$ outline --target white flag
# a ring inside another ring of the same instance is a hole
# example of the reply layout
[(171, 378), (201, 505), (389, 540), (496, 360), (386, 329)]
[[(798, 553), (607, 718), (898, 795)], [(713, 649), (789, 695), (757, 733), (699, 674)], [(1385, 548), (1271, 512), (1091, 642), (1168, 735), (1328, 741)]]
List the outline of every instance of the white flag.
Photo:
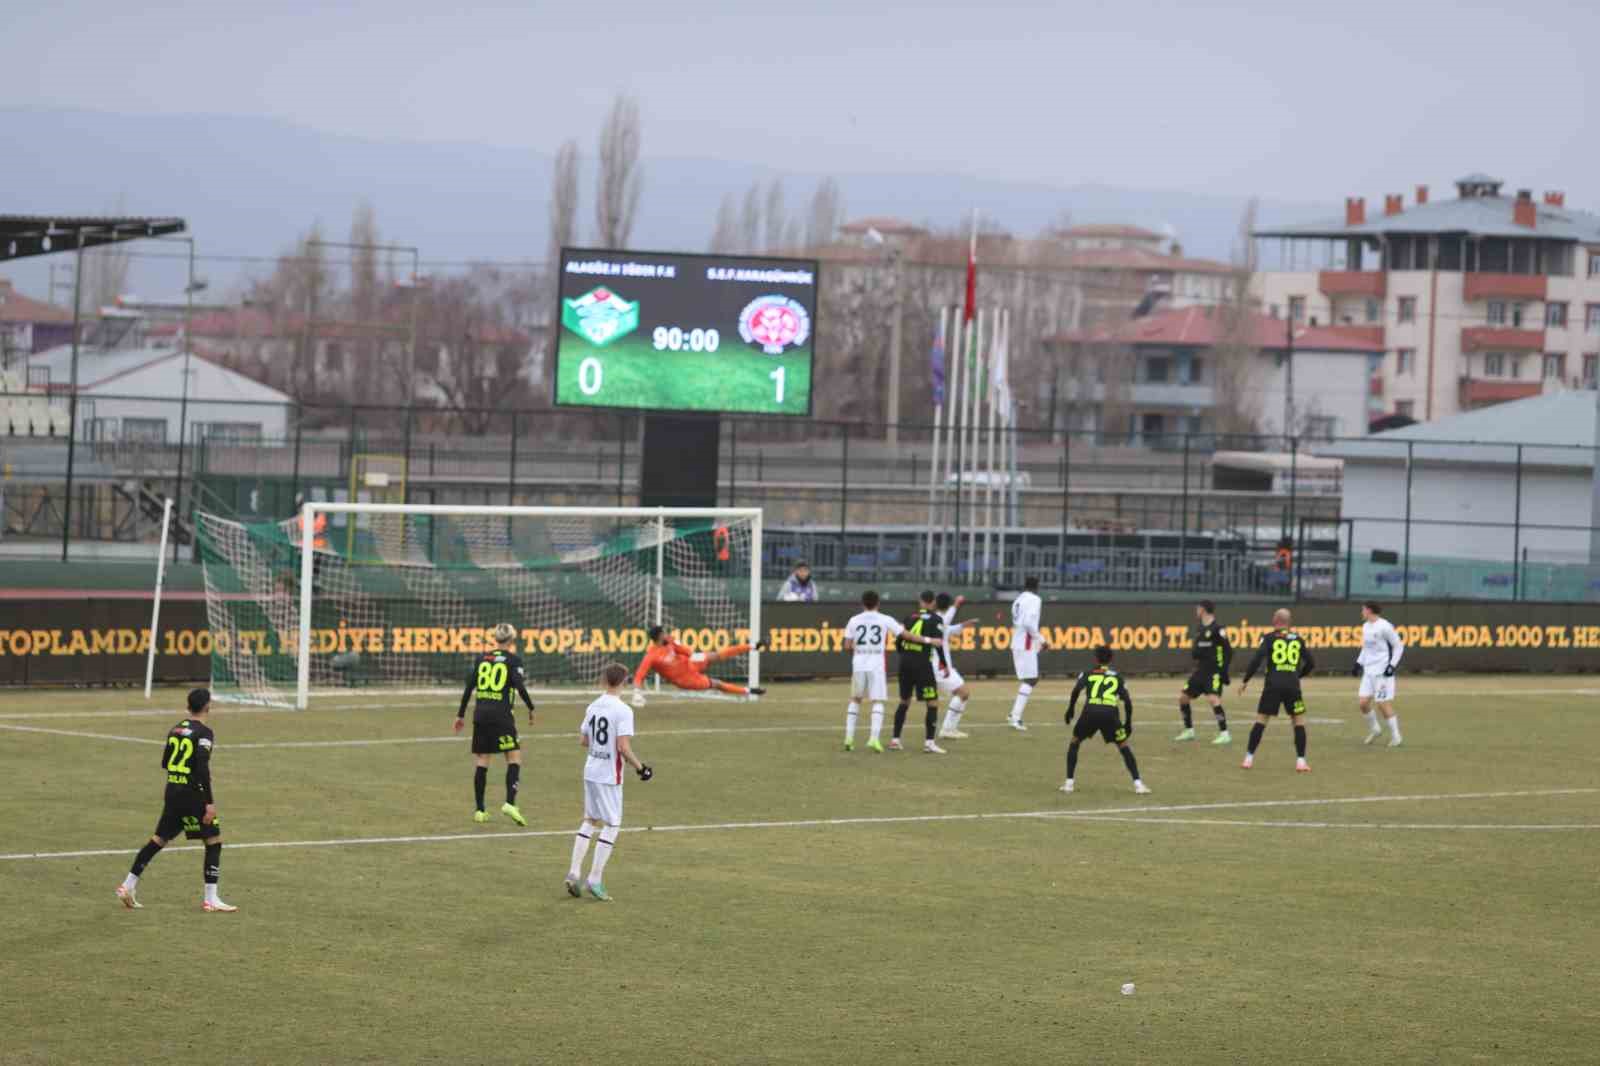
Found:
[(998, 331), (999, 335), (991, 350), (991, 387), (994, 391), (997, 412), (1003, 424), (1010, 425), (1013, 417), (1012, 397), (1009, 379), (1009, 336), (1010, 316), (1006, 313)]

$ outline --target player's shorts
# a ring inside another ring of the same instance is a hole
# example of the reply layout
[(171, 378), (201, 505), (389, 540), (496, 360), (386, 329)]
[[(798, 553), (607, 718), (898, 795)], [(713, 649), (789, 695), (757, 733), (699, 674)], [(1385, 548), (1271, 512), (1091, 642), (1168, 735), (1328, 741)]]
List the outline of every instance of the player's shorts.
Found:
[(1262, 715), (1277, 716), (1281, 710), (1285, 711), (1292, 717), (1297, 717), (1305, 713), (1306, 709), (1302, 692), (1299, 688), (1293, 689), (1267, 687), (1263, 690), (1258, 703), (1257, 713)]
[(1385, 676), (1381, 670), (1369, 671), (1363, 673), (1359, 689), (1359, 698), (1369, 698), (1380, 703), (1393, 701), (1395, 694), (1395, 677)]
[(885, 669), (880, 665), (869, 669), (854, 669), (852, 675), (851, 698), (855, 700), (865, 699), (875, 702), (883, 702), (887, 700), (888, 687)]
[(619, 784), (586, 780), (584, 782), (584, 793), (585, 797), (584, 812), (585, 818), (610, 826), (619, 826), (622, 820), (623, 800), (623, 787)]
[[(1098, 733), (1106, 743), (1117, 743), (1123, 727), (1117, 708), (1092, 705), (1085, 708), (1073, 725), (1073, 735), (1076, 740), (1082, 741)], [(1126, 733), (1119, 739), (1126, 740)]]
[(500, 754), (521, 749), (514, 717), (509, 704), (499, 709), (479, 708), (474, 713), (473, 730), (471, 750), (473, 754)]
[(936, 702), (938, 698), (938, 688), (932, 663), (926, 657), (915, 655), (902, 655), (898, 673), (899, 700), (904, 701), (916, 700), (929, 703)]
[(1194, 697), (1207, 694), (1220, 696), (1223, 691), (1222, 672), (1210, 669), (1201, 669), (1194, 672), (1187, 681), (1183, 691), (1190, 697)]
[(1012, 654), (1017, 680), (1022, 681), (1039, 678), (1038, 649), (1023, 649), (1012, 647)]
[(942, 691), (951, 692), (956, 691), (964, 686), (964, 678), (955, 668), (947, 666), (935, 671), (936, 675), (937, 687)]
[(207, 825), (202, 822), (205, 805), (204, 796), (187, 789), (169, 790), (154, 835), (165, 841), (175, 840), (180, 832), (188, 839), (209, 840), (221, 835), (220, 818)]

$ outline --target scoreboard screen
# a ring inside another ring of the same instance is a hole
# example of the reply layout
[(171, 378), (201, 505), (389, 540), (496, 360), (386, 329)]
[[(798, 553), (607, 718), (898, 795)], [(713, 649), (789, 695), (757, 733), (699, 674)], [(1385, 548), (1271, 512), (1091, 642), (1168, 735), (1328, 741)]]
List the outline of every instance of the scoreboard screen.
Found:
[(765, 257), (563, 249), (560, 257), (558, 328), (554, 357), (554, 401), (559, 406), (798, 415), (810, 414), (816, 313), (817, 262)]

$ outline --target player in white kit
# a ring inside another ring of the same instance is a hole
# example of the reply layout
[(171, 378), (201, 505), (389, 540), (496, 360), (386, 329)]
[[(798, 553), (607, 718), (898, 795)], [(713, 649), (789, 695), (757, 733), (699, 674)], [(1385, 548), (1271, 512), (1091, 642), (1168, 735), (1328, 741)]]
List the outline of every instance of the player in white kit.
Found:
[(964, 596), (958, 595), (953, 598), (947, 593), (939, 593), (935, 602), (935, 607), (943, 623), (946, 647), (936, 672), (938, 689), (951, 693), (943, 722), (937, 735), (942, 739), (966, 739), (968, 734), (960, 730), (959, 725), (971, 694), (962, 676), (955, 667), (950, 649), (950, 639), (972, 623), (955, 622), (956, 613), (965, 601)]
[(579, 737), (586, 751), (584, 771), (584, 818), (576, 834), (570, 868), (564, 884), (570, 896), (582, 897), (582, 865), (593, 838), (598, 837), (587, 883), (588, 890), (595, 899), (609, 902), (612, 898), (603, 885), (603, 873), (619, 834), (622, 815), (623, 768), (626, 763), (643, 782), (652, 779), (653, 769), (639, 760), (630, 747), (635, 725), (632, 707), (618, 697), (630, 674), (626, 666), (612, 662), (601, 671), (605, 692), (588, 706)]
[(1378, 603), (1369, 601), (1362, 606), (1362, 646), (1351, 674), (1361, 679), (1358, 694), (1359, 706), (1369, 728), (1363, 743), (1370, 744), (1382, 736), (1378, 713), (1386, 720), (1391, 734), (1388, 746), (1392, 748), (1401, 746), (1402, 738), (1398, 716), (1393, 707), (1395, 691), (1395, 675), (1404, 651), (1404, 645), (1394, 626), (1382, 616), (1382, 608)]
[[(863, 610), (846, 623), (844, 646), (852, 655), (851, 697), (847, 706), (844, 751), (852, 751), (861, 702), (864, 698), (871, 703), (870, 732), (866, 748), (881, 754), (884, 749), (880, 738), (887, 696), (887, 679), (886, 656), (890, 640), (907, 634), (904, 625), (896, 619), (878, 611), (880, 597), (876, 591), (868, 590), (861, 595)], [(942, 643), (933, 639), (925, 643)], [(916, 642), (922, 638), (909, 638)]]
[(1027, 727), (1021, 719), (1030, 696), (1040, 677), (1038, 658), (1040, 650), (1049, 648), (1039, 630), (1042, 604), (1037, 592), (1040, 583), (1036, 576), (1029, 576), (1024, 583), (1024, 591), (1017, 596), (1012, 605), (1012, 617), (1013, 625), (1011, 647), (1019, 688), (1008, 721), (1013, 730), (1026, 731)]

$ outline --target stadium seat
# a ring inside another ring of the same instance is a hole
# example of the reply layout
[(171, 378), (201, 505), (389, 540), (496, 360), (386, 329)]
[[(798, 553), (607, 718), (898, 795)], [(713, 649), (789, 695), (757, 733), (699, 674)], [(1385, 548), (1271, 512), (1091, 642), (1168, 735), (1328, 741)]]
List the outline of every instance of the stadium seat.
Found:
[(32, 435), (44, 437), (50, 434), (51, 419), (47, 401), (42, 397), (34, 395), (26, 395), (22, 401)]

